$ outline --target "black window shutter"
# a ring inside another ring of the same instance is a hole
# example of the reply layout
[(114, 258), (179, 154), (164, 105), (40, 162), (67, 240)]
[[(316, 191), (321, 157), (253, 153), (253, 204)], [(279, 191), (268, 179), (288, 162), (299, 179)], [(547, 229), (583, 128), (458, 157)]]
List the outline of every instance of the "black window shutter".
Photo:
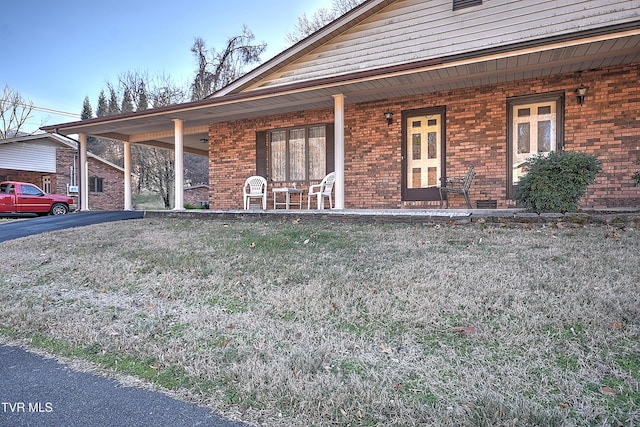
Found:
[(267, 174), (267, 131), (260, 131), (256, 133), (256, 175), (262, 176), (268, 179)]
[(327, 174), (335, 171), (335, 156), (334, 125), (335, 124), (331, 123), (326, 125), (325, 135), (326, 139), (326, 170)]

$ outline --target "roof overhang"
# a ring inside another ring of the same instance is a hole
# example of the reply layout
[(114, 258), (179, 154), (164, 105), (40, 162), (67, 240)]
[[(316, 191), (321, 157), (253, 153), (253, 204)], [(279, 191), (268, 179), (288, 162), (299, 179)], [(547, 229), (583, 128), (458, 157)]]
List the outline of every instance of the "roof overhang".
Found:
[(174, 144), (174, 120), (183, 120), (185, 152), (208, 155), (208, 145), (199, 141), (208, 138), (209, 126), (216, 123), (322, 108), (333, 108), (333, 95), (344, 94), (348, 104), (383, 100), (500, 83), (567, 73), (575, 73), (640, 62), (640, 21), (620, 27), (502, 47), (498, 49), (471, 52), (414, 63), (287, 85), (267, 87), (193, 102), (126, 114), (92, 119), (43, 127), (47, 131), (65, 135), (82, 134), (171, 149)]

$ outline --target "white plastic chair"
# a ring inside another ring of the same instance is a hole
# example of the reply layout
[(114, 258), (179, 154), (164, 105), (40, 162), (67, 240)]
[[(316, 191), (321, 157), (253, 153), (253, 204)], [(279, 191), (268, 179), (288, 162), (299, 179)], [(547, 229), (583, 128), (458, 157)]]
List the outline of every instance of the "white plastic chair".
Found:
[(308, 200), (308, 209), (310, 209), (311, 201), (312, 196), (317, 196), (317, 209), (324, 209), (324, 197), (328, 197), (330, 204), (330, 208), (333, 209), (332, 200), (332, 190), (334, 185), (335, 179), (335, 172), (331, 172), (323, 178), (320, 184), (316, 185), (312, 185), (309, 187)]
[(262, 198), (262, 208), (266, 210), (267, 196), (267, 182), (265, 178), (261, 176), (252, 176), (247, 178), (244, 184), (243, 189), (244, 210), (249, 209), (250, 205), (250, 198)]

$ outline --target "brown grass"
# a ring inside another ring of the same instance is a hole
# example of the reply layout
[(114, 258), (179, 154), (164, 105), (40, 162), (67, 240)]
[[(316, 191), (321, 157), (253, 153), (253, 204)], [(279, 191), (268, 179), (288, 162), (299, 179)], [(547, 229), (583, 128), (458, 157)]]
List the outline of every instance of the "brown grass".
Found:
[(593, 227), (569, 229), (465, 226), (371, 225), (278, 222), (258, 223), (170, 219), (145, 219), (50, 233), (0, 244), (0, 331), (6, 338), (18, 339), (60, 354), (87, 359), (103, 367), (154, 381), (186, 398), (248, 422), (268, 426), (347, 425), (521, 426), (538, 425), (635, 425), (640, 423), (640, 238), (637, 230)]

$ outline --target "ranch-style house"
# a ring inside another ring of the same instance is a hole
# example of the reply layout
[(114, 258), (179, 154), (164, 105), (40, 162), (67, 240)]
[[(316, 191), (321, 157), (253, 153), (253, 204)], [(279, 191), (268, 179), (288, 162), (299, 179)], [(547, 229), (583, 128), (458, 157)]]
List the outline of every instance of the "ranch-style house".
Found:
[[(334, 204), (335, 209), (384, 209), (437, 208), (442, 177), (463, 176), (471, 165), (477, 171), (470, 190), (471, 201), (492, 200), (498, 208), (514, 207), (513, 194), (531, 156), (556, 150), (579, 151), (598, 155), (604, 168), (580, 205), (586, 208), (640, 206), (640, 190), (632, 179), (640, 160), (640, 0), (369, 0), (205, 99), (178, 105), (45, 127), (46, 131), (79, 136), (81, 162), (86, 162), (86, 136), (122, 140), (125, 150), (125, 180), (130, 181), (131, 143), (168, 148), (175, 151), (175, 209), (183, 209), (183, 153), (207, 155), (210, 167), (209, 208), (235, 210), (243, 207), (242, 185), (250, 174), (267, 177), (271, 207), (272, 188), (296, 185), (304, 190), (335, 171)], [(124, 207), (131, 210), (131, 182), (125, 182)], [(450, 207), (465, 208), (464, 197), (453, 197)]]

